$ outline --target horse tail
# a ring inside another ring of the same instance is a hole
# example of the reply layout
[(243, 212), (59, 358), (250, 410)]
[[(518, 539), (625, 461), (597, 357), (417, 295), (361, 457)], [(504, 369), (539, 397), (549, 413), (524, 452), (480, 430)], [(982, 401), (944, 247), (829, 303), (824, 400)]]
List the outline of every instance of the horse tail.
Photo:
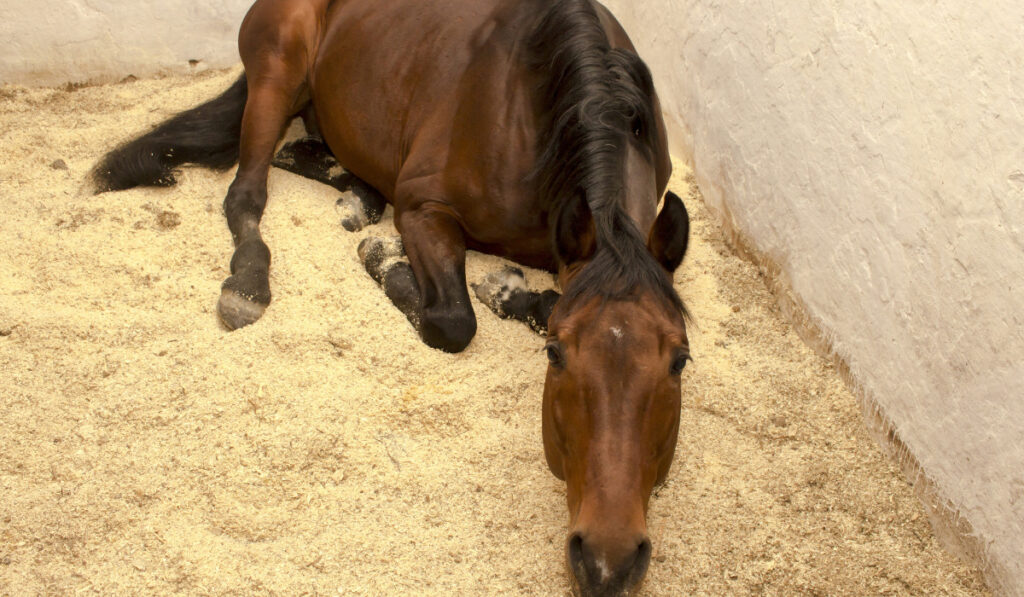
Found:
[(174, 169), (182, 164), (191, 163), (215, 169), (228, 169), (238, 161), (242, 118), (248, 94), (246, 77), (244, 73), (232, 86), (218, 97), (166, 120), (153, 130), (112, 150), (97, 164), (92, 174), (96, 192), (116, 191), (141, 186), (170, 187), (176, 183)]

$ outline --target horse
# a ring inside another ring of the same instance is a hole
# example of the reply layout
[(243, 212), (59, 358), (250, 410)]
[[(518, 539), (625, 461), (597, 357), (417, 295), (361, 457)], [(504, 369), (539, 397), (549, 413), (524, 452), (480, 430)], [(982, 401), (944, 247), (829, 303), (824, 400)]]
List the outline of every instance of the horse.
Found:
[[(686, 252), (690, 219), (679, 196), (666, 191), (671, 169), (666, 131), (651, 74), (611, 11), (592, 0), (256, 0), (241, 24), (238, 46), (245, 72), (223, 95), (182, 113), (103, 156), (93, 172), (97, 192), (175, 183), (175, 168), (187, 163), (222, 169), (239, 164), (222, 205), (235, 247), (216, 311), (229, 330), (255, 323), (270, 305), (270, 251), (259, 233), (272, 163), (345, 190), (358, 190), (349, 230), (377, 220), (390, 203), (401, 241), (370, 237), (358, 247), (363, 265), (430, 347), (450, 352), (463, 351), (477, 331), (465, 271), (466, 250), (477, 250), (555, 273), (561, 293), (529, 291), (520, 270), (506, 267), (473, 286), (479, 300), (498, 315), (525, 322), (546, 336), (547, 371), (542, 401), (542, 443), (550, 471), (565, 482), (569, 521), (565, 553), (573, 589), (584, 596), (630, 594), (643, 580), (652, 554), (645, 519), (652, 489), (667, 476), (678, 436), (682, 372), (690, 356), (686, 330), (687, 312), (671, 281)], [(275, 151), (292, 119), (301, 117), (309, 136)]]

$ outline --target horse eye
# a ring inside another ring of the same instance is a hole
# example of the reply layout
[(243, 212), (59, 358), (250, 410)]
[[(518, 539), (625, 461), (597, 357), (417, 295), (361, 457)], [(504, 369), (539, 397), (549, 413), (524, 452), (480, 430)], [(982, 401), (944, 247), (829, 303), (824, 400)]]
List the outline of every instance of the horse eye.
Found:
[(552, 366), (559, 367), (563, 366), (563, 357), (557, 345), (553, 344), (548, 344), (545, 348), (549, 362)]
[(632, 131), (635, 137), (640, 138), (643, 132), (643, 126), (641, 121), (638, 117), (632, 121)]
[(672, 374), (677, 376), (681, 374), (685, 367), (687, 361), (691, 360), (689, 355), (685, 353), (679, 353), (673, 360), (670, 370)]

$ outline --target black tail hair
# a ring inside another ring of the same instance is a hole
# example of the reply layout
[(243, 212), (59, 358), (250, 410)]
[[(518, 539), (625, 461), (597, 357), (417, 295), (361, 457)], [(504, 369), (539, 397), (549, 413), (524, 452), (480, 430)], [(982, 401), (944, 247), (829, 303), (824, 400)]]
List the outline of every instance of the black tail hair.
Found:
[(215, 169), (228, 169), (238, 161), (242, 118), (248, 94), (246, 77), (244, 73), (229, 89), (216, 98), (168, 119), (151, 131), (110, 151), (97, 165), (92, 174), (96, 192), (116, 191), (141, 186), (173, 186), (176, 182), (173, 169), (185, 163), (193, 163)]

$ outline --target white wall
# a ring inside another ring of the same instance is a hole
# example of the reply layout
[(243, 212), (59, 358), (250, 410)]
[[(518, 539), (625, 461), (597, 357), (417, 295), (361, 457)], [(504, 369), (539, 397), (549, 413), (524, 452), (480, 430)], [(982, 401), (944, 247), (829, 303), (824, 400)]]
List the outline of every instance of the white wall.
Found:
[[(237, 32), (242, 18), (253, 1), (249, 0), (164, 1), (150, 2), (135, 0), (36, 0), (30, 1), (0, 0), (0, 38), (3, 42), (3, 50), (0, 54), (0, 83), (55, 85), (71, 82), (107, 81), (133, 75), (140, 77), (169, 72), (185, 72), (192, 68), (224, 68), (238, 63)], [(189, 60), (201, 61), (196, 67), (189, 66)]]
[(904, 2), (653, 0), (609, 0), (652, 68), (670, 120), (676, 152), (691, 158), (704, 195), (724, 219), (774, 264), (860, 385), (952, 508), (965, 518), (988, 565), (987, 576), (1007, 594), (1024, 595), (1024, 4), (1018, 0)]
[[(653, 69), (671, 126), (674, 151), (691, 159), (705, 196), (726, 222), (779, 268), (780, 283), (790, 287), (884, 417), (940, 493), (964, 519), (984, 552), (989, 580), (1008, 594), (1024, 595), (1024, 206), (1024, 4), (1017, 0), (904, 2), (653, 0), (609, 0)], [(190, 58), (214, 67), (237, 63), (236, 31), (250, 0), (151, 3), (134, 0), (1, 1), (0, 37), (7, 43), (0, 59), (0, 82), (52, 84), (187, 70)]]

